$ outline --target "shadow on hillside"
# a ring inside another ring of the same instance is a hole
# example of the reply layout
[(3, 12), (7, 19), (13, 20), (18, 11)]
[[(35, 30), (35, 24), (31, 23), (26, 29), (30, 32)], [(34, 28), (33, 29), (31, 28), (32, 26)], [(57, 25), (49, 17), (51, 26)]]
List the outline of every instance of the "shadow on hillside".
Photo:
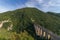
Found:
[(34, 25), (32, 24), (30, 24), (30, 26), (26, 28), (26, 30), (34, 39), (35, 40), (47, 40), (47, 39), (37, 36), (35, 32)]

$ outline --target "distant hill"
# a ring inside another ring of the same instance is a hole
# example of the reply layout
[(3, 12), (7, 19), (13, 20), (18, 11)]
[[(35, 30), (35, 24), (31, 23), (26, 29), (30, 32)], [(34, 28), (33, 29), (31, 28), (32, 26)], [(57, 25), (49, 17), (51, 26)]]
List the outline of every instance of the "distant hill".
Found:
[(46, 13), (53, 15), (54, 15), (58, 17), (60, 17), (60, 13), (48, 12)]
[[(8, 20), (9, 19), (11, 22), (13, 24), (12, 31), (15, 31), (15, 32), (20, 33), (21, 31), (24, 32), (24, 29), (26, 31), (26, 30), (31, 28), (31, 31), (33, 31), (32, 35), (34, 33), (33, 24), (32, 20), (35, 20), (36, 23), (40, 24), (42, 26), (47, 29), (57, 34), (60, 35), (60, 18), (59, 17), (55, 16), (56, 14), (51, 15), (52, 13), (51, 14), (50, 13), (46, 13), (42, 11), (35, 8), (22, 8), (22, 9), (18, 9), (13, 11), (8, 11), (8, 12), (0, 13), (0, 21)], [(5, 27), (3, 26), (3, 28)], [(31, 19), (33, 19), (31, 20)]]

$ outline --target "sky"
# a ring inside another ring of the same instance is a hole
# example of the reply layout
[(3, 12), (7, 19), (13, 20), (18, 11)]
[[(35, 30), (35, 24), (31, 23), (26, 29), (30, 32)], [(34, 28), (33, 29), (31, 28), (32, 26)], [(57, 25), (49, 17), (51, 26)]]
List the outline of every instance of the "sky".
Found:
[(38, 8), (38, 9), (43, 11), (46, 12), (50, 11), (51, 12), (55, 12), (60, 13), (60, 0), (0, 0), (0, 13), (8, 11), (14, 10), (27, 7), (33, 7)]

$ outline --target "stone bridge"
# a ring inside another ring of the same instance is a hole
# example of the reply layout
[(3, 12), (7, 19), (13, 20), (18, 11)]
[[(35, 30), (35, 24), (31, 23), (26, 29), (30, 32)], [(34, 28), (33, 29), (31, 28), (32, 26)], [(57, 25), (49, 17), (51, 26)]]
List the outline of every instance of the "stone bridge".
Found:
[(49, 30), (45, 29), (47, 28), (42, 27), (38, 24), (34, 24), (35, 31), (37, 36), (47, 38), (45, 39), (52, 40), (60, 40), (60, 36), (59, 36), (55, 34)]

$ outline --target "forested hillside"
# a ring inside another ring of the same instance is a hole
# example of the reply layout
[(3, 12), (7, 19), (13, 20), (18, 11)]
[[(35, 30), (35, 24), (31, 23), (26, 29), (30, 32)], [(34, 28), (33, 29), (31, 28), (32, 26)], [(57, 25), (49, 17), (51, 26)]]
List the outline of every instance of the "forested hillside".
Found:
[[(45, 28), (53, 32), (56, 34), (60, 35), (60, 18), (56, 16), (43, 12), (42, 11), (35, 8), (22, 8), (22, 9), (18, 9), (13, 11), (8, 11), (8, 12), (0, 13), (0, 21), (8, 20), (12, 22), (8, 22), (7, 23), (3, 25), (3, 27), (1, 29), (8, 31), (6, 29), (10, 24), (14, 25), (12, 26), (12, 29), (11, 32), (10, 32), (12, 36), (12, 32), (14, 34), (13, 36), (14, 36), (14, 40), (15, 40), (15, 36), (17, 39), (22, 38), (21, 40), (23, 40), (23, 38), (25, 38), (25, 36), (26, 36), (26, 38), (27, 40), (34, 40), (34, 35), (33, 34), (35, 34), (34, 29), (33, 29), (33, 23), (32, 20), (35, 20), (34, 22), (35, 22), (39, 24)], [(18, 36), (16, 37), (16, 35), (18, 35), (19, 34), (20, 36)], [(31, 31), (31, 33), (28, 31), (29, 30)], [(23, 36), (20, 35), (24, 34)], [(32, 34), (33, 36), (31, 36)], [(30, 37), (31, 39), (29, 39)], [(22, 38), (22, 37), (24, 37)], [(12, 38), (11, 39), (12, 40)], [(7, 32), (8, 33), (8, 32)], [(3, 35), (3, 34), (2, 34)], [(26, 34), (26, 35), (25, 34)], [(24, 36), (25, 35), (25, 36)], [(27, 36), (26, 35), (27, 35)], [(27, 36), (28, 36), (28, 37)]]
[(60, 13), (48, 12), (47, 13), (55, 16), (60, 17)]

